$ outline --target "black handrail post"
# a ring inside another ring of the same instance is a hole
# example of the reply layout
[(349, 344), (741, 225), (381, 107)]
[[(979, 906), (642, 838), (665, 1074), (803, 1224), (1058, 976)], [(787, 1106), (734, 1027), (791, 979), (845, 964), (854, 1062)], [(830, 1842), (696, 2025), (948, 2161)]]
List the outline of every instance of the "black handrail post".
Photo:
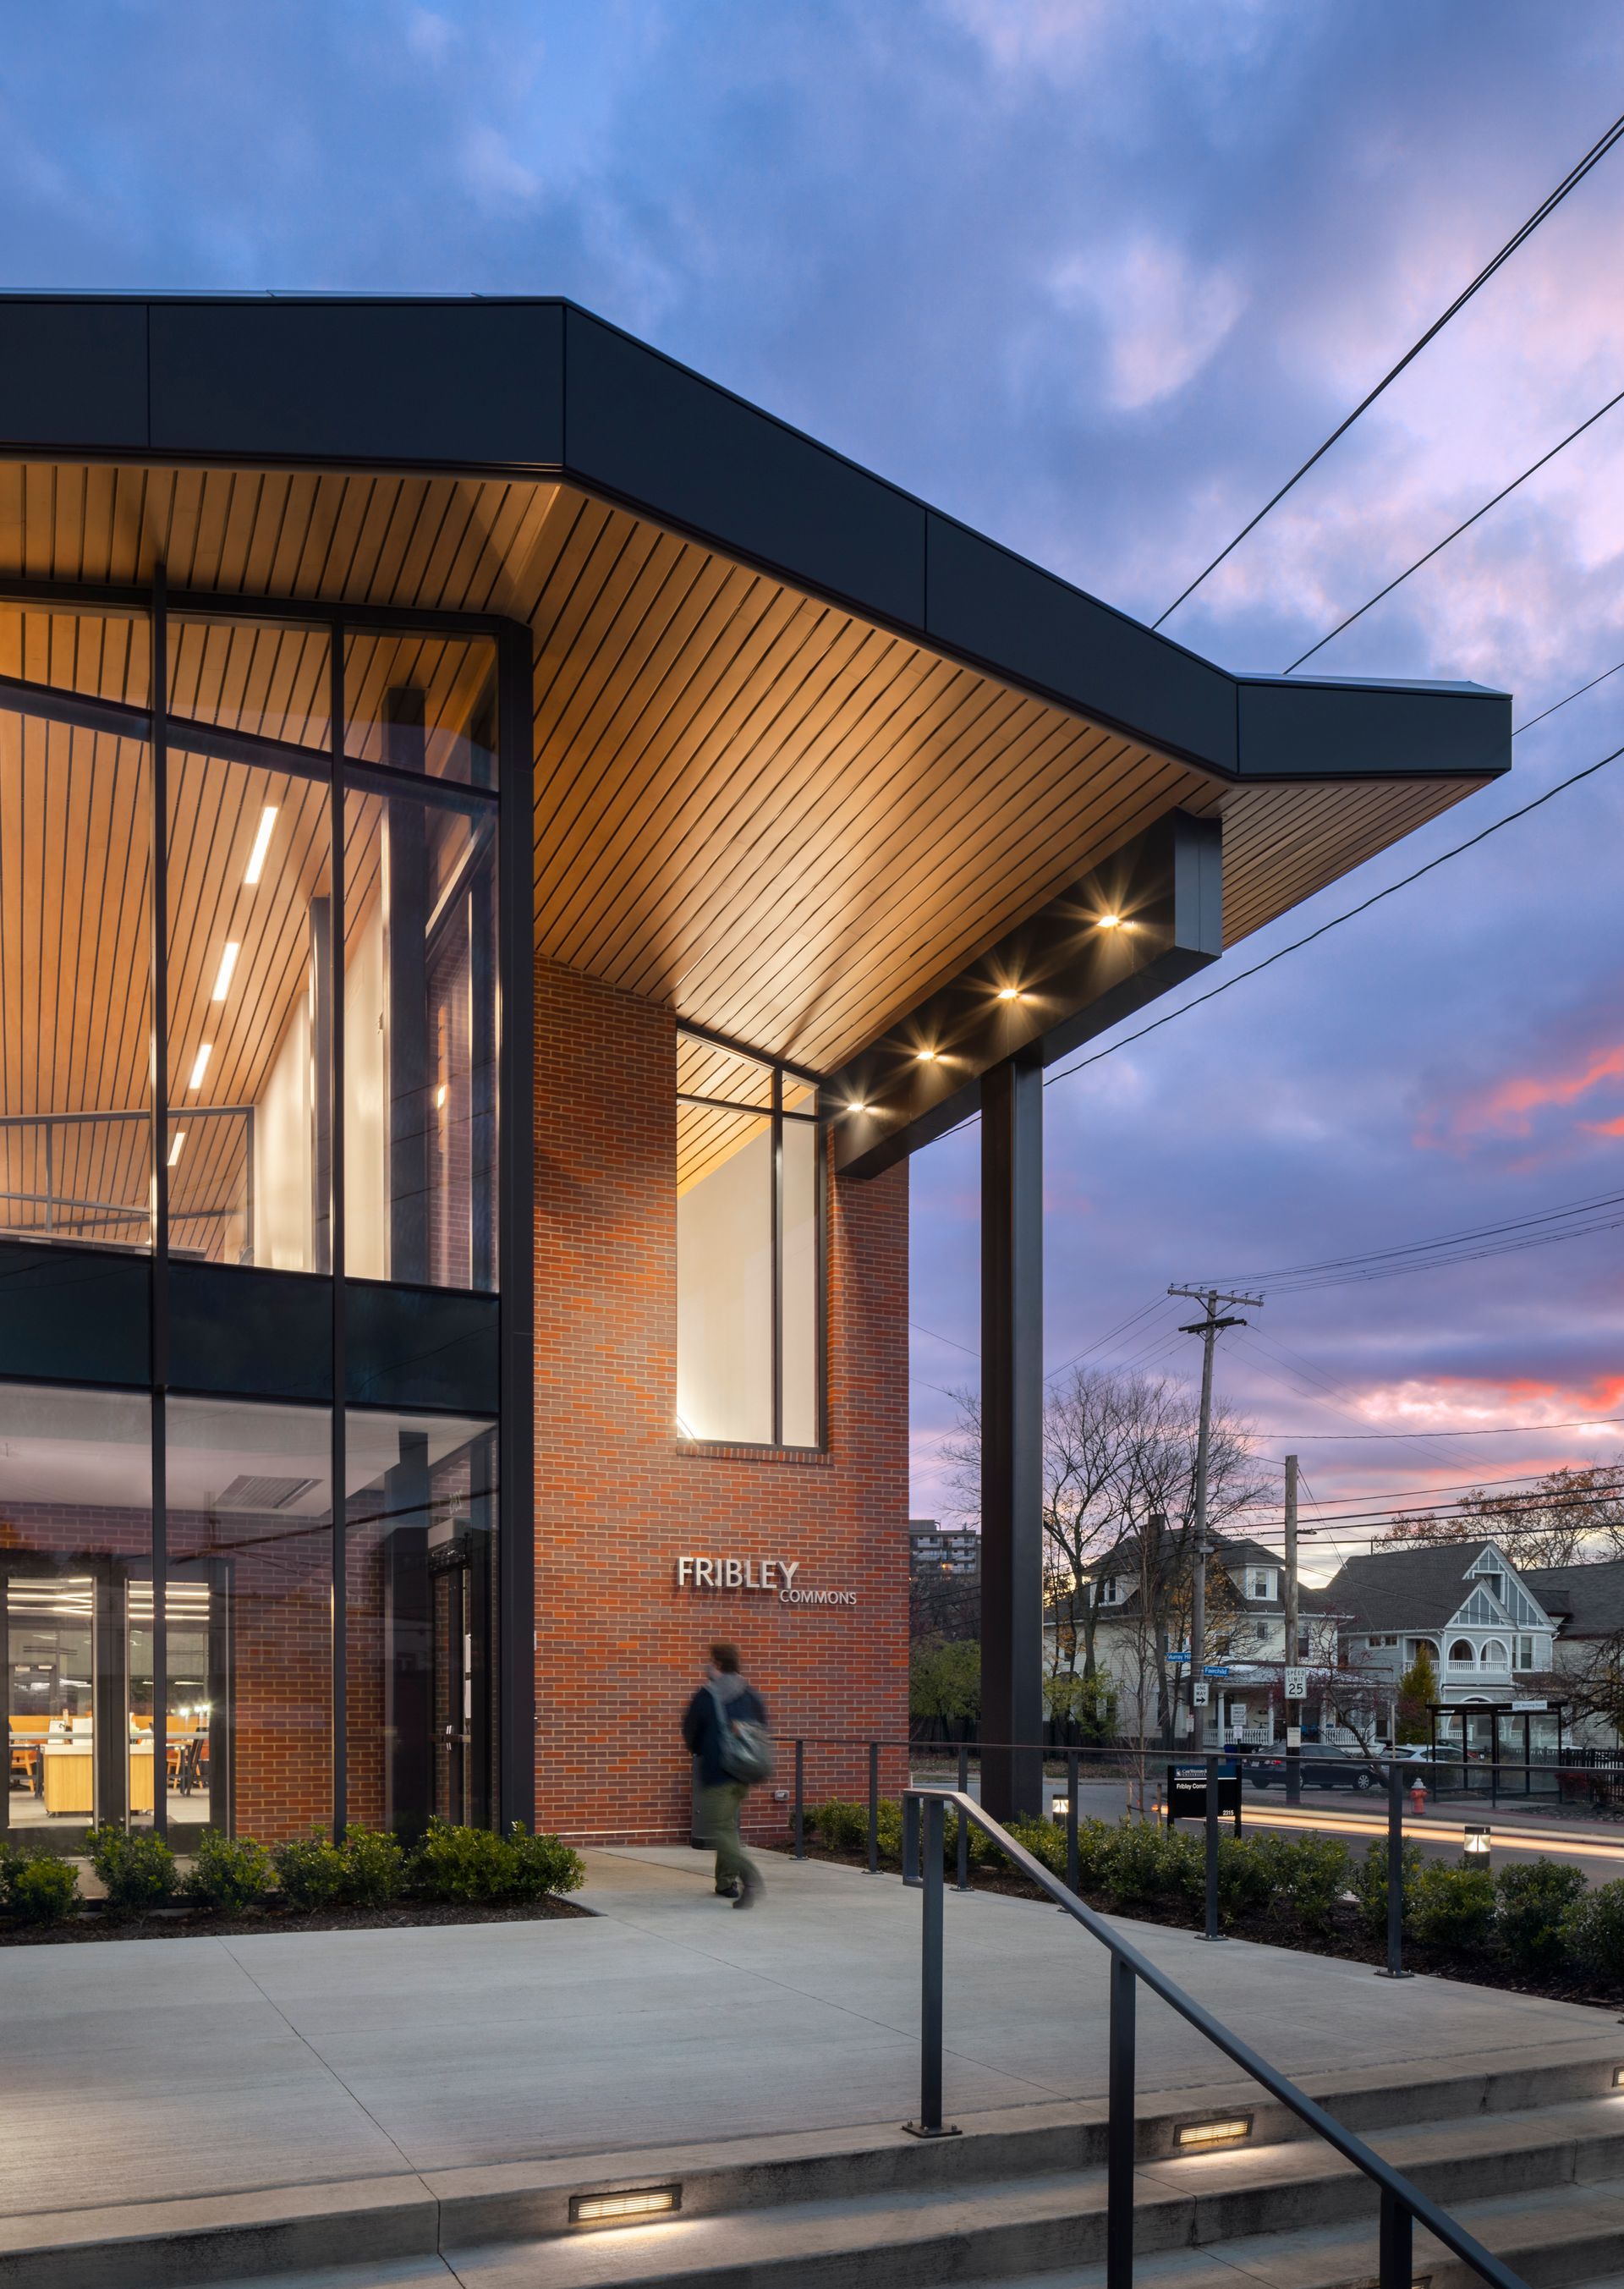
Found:
[(1217, 1756), (1209, 1753), (1206, 1767), (1205, 1805), (1205, 1941), (1216, 1942), (1226, 1936), (1219, 1930), (1219, 1894), (1218, 1874), (1219, 1838), (1219, 1775)]
[(910, 1791), (904, 1798), (904, 1881), (905, 1886), (917, 1886), (920, 1881), (919, 1799)]
[[(1387, 1966), (1379, 1975), (1400, 1980), (1413, 1975), (1403, 1966), (1404, 1862), (1403, 1857), (1403, 1782), (1401, 1764), (1396, 1753), (1389, 1767), (1388, 1890), (1387, 1910)], [(1409, 2221), (1406, 2213), (1405, 2228), (1407, 2233)]]
[[(961, 1894), (969, 1890), (969, 1822), (961, 1807), (956, 1814), (956, 1837), (957, 1851), (956, 1887)], [(961, 1797), (968, 1794), (968, 1744), (960, 1743), (959, 1754), (958, 1788)]]
[(1068, 1789), (1066, 1826), (1067, 1856), (1067, 1885), (1073, 1894), (1079, 1894), (1080, 1887), (1079, 1842), (1079, 1760), (1077, 1751), (1071, 1751), (1068, 1757)]
[(1134, 2253), (1134, 2208), (1135, 2148), (1135, 2031), (1136, 1976), (1130, 1964), (1113, 1955), (1111, 1961), (1107, 2168), (1106, 2289), (1132, 2289)]
[(793, 1854), (795, 1860), (805, 1860), (804, 1822), (804, 1739), (797, 1738), (794, 1743)]
[(1413, 2289), (1413, 2218), (1407, 2207), (1390, 2189), (1381, 2188), (1379, 2236), (1379, 2289)]
[(879, 1798), (880, 1743), (872, 1741), (869, 1743), (868, 1872), (876, 1876), (879, 1871), (879, 1844), (878, 1823)]
[(920, 2112), (919, 2120), (903, 2126), (912, 2133), (927, 2139), (958, 2134), (956, 2126), (944, 2125), (942, 2118), (943, 2058), (944, 1838), (944, 1799), (939, 1792), (922, 1797), (922, 1908)]

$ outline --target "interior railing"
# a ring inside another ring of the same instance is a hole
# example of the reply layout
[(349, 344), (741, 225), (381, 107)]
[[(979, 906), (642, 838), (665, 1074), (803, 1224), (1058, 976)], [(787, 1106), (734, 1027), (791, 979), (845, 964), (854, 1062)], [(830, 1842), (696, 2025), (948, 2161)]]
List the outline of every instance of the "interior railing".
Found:
[(1375, 2185), (1380, 2197), (1378, 2289), (1413, 2289), (1413, 2232), (1417, 2222), (1493, 2289), (1527, 2289), (1523, 2281), (1413, 2184), (1205, 2008), (1049, 1870), (964, 1791), (909, 1788), (904, 1796), (904, 1870), (922, 1884), (920, 2115), (906, 2126), (915, 2135), (932, 2139), (957, 2133), (943, 2118), (944, 1840), (946, 1811), (955, 1810), (960, 1839), (972, 1821), (999, 1846), (1015, 1870), (1106, 1948), (1110, 1956), (1106, 2258), (1106, 2289), (1132, 2289), (1134, 2261), (1137, 1990), (1142, 1984)]

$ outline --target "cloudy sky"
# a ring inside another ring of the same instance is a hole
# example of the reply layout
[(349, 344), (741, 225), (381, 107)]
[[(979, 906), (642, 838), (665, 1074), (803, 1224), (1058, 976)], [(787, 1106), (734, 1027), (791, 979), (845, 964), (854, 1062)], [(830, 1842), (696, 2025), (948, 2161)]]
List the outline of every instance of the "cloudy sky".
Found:
[[(0, 75), (0, 278), (10, 286), (562, 291), (1121, 606), (1154, 618), (1624, 108), (1624, 18), (1612, 0), (603, 0), (572, 7), (536, 0), (65, 0), (11, 12)], [(1174, 1280), (1247, 1274), (1624, 1190), (1623, 763), (1312, 948), (1048, 1091), (1047, 1355), (1190, 1366), (1169, 1309), (1102, 1342)], [(1278, 670), (1624, 385), (1624, 149), (1611, 157), (1170, 626), (1229, 666)], [(1623, 1424), (1586, 1432), (1538, 1427), (1624, 1412), (1624, 1232), (1397, 1281), (1277, 1298), (1223, 1352), (1222, 1384), (1276, 1456), (1299, 1444), (1314, 1495), (1373, 1497), (1624, 1454)], [(1512, 689), (1520, 722), (1623, 658), (1624, 407), (1318, 658), (1327, 672), (1469, 677)], [(914, 1162), (916, 1510), (945, 1504), (938, 1444), (976, 1364), (976, 1142), (970, 1131)], [(1624, 741), (1624, 674), (1520, 738), (1514, 776), (1225, 961), (1232, 970)]]

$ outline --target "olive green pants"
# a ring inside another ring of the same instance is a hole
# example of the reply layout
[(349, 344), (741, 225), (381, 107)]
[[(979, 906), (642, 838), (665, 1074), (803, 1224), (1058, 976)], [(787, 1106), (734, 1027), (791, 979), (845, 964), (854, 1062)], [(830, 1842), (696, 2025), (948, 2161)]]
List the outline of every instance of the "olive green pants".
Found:
[(705, 1844), (715, 1851), (715, 1881), (718, 1891), (730, 1890), (736, 1882), (750, 1889), (759, 1886), (759, 1872), (743, 1848), (739, 1823), (741, 1809), (748, 1793), (749, 1783), (733, 1779), (701, 1790), (698, 1801), (698, 1833)]

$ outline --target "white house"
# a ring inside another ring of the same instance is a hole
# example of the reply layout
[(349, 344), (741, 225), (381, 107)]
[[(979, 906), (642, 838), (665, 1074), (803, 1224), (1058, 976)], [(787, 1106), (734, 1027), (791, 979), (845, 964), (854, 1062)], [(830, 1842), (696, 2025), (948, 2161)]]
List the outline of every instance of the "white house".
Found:
[(1326, 1592), (1348, 1617), (1343, 1625), (1345, 1658), (1394, 1688), (1425, 1647), (1437, 1671), (1442, 1705), (1501, 1706), (1521, 1698), (1535, 1698), (1554, 1667), (1558, 1623), (1531, 1586), (1497, 1543), (1452, 1543), (1386, 1549), (1346, 1561)]

